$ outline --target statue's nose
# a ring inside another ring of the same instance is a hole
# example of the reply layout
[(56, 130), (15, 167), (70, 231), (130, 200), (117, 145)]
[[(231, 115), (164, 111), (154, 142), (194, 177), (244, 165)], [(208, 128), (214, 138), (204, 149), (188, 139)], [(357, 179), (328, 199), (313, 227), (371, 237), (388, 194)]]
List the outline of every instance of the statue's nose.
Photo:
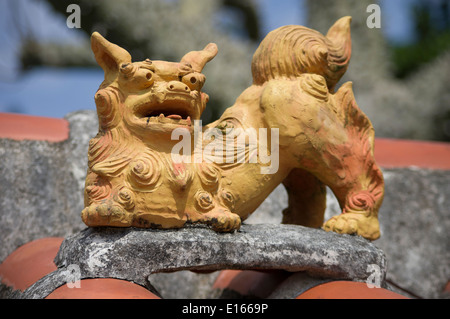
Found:
[(188, 86), (182, 82), (178, 81), (170, 81), (167, 85), (168, 90), (171, 91), (187, 93), (191, 92)]

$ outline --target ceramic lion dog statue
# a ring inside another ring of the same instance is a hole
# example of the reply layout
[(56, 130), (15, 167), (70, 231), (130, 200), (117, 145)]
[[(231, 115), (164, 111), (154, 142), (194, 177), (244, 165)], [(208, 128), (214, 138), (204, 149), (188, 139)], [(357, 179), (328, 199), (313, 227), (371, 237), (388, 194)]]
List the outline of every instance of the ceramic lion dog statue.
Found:
[[(208, 101), (208, 95), (200, 90), (206, 81), (201, 69), (218, 54), (217, 46), (211, 42), (203, 50), (189, 52), (178, 62), (151, 61), (134, 62), (126, 50), (108, 41), (96, 32), (92, 34), (91, 43), (96, 60), (104, 71), (105, 77), (95, 96), (100, 132), (89, 142), (88, 169), (85, 186), (85, 207), (81, 215), (85, 225), (94, 226), (157, 228), (179, 228), (189, 224), (204, 224), (219, 232), (229, 232), (239, 229), (241, 224), (281, 182), (288, 192), (288, 206), (283, 212), (283, 222), (362, 236), (373, 241), (379, 237), (378, 211), (384, 196), (383, 176), (374, 159), (374, 131), (370, 121), (356, 104), (350, 81), (335, 91), (336, 84), (346, 71), (351, 56), (350, 16), (337, 21), (325, 35), (302, 26), (285, 26), (268, 33), (254, 54), (251, 67), (253, 82), (224, 113), (219, 120), (199, 129), (202, 136), (206, 131), (224, 133), (238, 132), (230, 140), (235, 141), (243, 135), (247, 148), (233, 148), (224, 155), (219, 150), (225, 139), (216, 136), (207, 143), (196, 135), (196, 126)], [(332, 190), (343, 211), (324, 223), (324, 213), (326, 205), (326, 185)], [(185, 139), (183, 145), (191, 151), (191, 156), (185, 149), (176, 162), (173, 155), (181, 136)], [(256, 144), (249, 142), (248, 128), (267, 133), (257, 136)], [(270, 168), (266, 157), (277, 154), (277, 163)], [(208, 156), (198, 156), (194, 149), (206, 150), (209, 146)], [(252, 146), (258, 145), (260, 152), (252, 152)]]

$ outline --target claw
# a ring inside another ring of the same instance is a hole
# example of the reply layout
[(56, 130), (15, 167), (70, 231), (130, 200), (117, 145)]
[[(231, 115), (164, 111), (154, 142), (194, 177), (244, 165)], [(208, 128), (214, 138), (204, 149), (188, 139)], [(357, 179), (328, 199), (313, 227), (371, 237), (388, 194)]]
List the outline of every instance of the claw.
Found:
[(83, 209), (81, 214), (83, 222), (88, 226), (96, 227), (97, 226), (113, 226), (126, 227), (131, 226), (132, 219), (132, 215), (119, 206), (105, 203), (100, 204), (93, 204)]
[(355, 234), (363, 237), (370, 240), (374, 240), (379, 238), (380, 234), (379, 227), (379, 223), (377, 217), (373, 216), (368, 216), (364, 213), (346, 213), (336, 216), (334, 216), (324, 223), (322, 227), (325, 231), (333, 231), (337, 233), (346, 234)]

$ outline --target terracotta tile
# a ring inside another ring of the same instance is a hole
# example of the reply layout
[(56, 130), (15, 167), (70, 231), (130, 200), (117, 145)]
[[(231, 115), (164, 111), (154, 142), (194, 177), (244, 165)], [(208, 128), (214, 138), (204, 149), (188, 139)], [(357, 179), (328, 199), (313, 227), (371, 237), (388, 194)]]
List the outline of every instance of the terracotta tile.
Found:
[(366, 284), (361, 282), (341, 281), (333, 281), (314, 287), (299, 295), (296, 299), (409, 299), (406, 297), (382, 288), (369, 288)]
[(61, 286), (48, 295), (46, 299), (160, 299), (160, 298), (146, 289), (134, 283), (123, 280), (107, 278), (98, 278), (96, 279), (84, 279), (80, 281), (80, 288), (70, 288), (66, 285)]
[(69, 136), (69, 125), (68, 121), (61, 119), (26, 115), (9, 113), (0, 113), (0, 138), (8, 138), (16, 140), (43, 140), (53, 142), (58, 142), (66, 140)]
[(261, 298), (265, 298), (284, 280), (289, 276), (289, 273), (282, 271), (267, 271), (245, 270), (223, 270), (218, 276), (213, 286), (213, 289), (227, 289), (235, 292), (242, 296), (249, 296)]
[(379, 166), (386, 168), (394, 168), (414, 166), (422, 168), (450, 170), (450, 143), (423, 141), (377, 138), (375, 141), (375, 157)]
[(24, 290), (41, 278), (57, 269), (57, 268), (53, 261), (64, 238), (54, 237), (49, 237), (32, 241), (18, 248), (7, 257), (0, 266), (0, 276), (3, 283), (16, 289)]
[(238, 274), (242, 272), (242, 270), (222, 270), (216, 279), (213, 285), (213, 289), (223, 289), (227, 288), (230, 284), (230, 283)]

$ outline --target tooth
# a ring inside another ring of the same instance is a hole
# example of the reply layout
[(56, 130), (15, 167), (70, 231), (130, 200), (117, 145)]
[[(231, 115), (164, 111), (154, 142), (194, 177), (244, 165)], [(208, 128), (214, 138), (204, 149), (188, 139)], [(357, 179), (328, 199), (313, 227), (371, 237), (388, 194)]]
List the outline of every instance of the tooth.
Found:
[(160, 118), (164, 118), (164, 114), (162, 112), (159, 116)]
[(189, 126), (190, 124), (191, 126), (191, 119), (189, 115), (186, 120)]
[(190, 95), (194, 98), (196, 98), (194, 99), (198, 98), (199, 94), (197, 90), (193, 90), (195, 91), (191, 91)]

